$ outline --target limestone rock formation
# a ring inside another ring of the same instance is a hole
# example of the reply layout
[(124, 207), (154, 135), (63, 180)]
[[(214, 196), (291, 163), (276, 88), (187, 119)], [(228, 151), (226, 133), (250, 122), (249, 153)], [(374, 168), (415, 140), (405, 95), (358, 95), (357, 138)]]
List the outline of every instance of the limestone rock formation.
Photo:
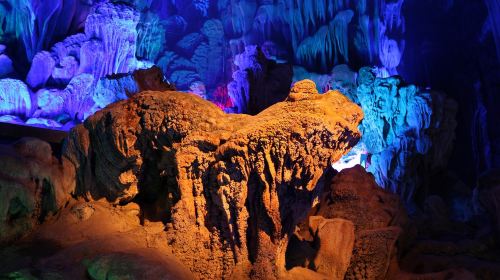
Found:
[(62, 165), (52, 154), (52, 150), (49, 144), (41, 140), (30, 138), (24, 138), (10, 146), (0, 145), (0, 243), (2, 244), (16, 239), (29, 233), (37, 225), (52, 214), (56, 213), (70, 198), (70, 194), (74, 191), (75, 185), (74, 168), (63, 159)]
[(87, 41), (82, 44), (80, 63), (80, 72), (88, 73), (92, 74), (97, 79), (109, 74), (120, 73), (126, 73), (135, 70), (136, 60), (136, 45), (138, 33), (136, 28), (140, 18), (139, 12), (127, 5), (123, 4), (104, 3), (95, 6), (85, 22), (85, 32)]
[[(400, 77), (394, 76), (385, 78), (381, 77), (380, 69), (365, 67), (361, 68), (357, 76), (346, 67), (336, 67), (329, 76), (318, 76), (311, 78), (324, 87), (338, 89), (363, 108), (365, 117), (360, 127), (363, 136), (358, 147), (357, 155), (366, 157), (364, 166), (374, 175), (378, 184), (386, 189), (399, 194), (411, 214), (418, 208), (415, 198), (426, 193), (425, 185), (431, 177), (445, 168), (451, 153), (455, 136), (454, 131), (457, 124), (455, 118), (457, 111), (456, 102), (441, 93), (419, 89), (415, 86), (406, 84)], [(353, 158), (351, 165), (361, 164), (359, 157), (347, 156)]]
[(301, 92), (309, 94), (317, 94), (318, 92), (318, 90), (316, 88), (316, 84), (311, 80), (306, 79), (295, 83), (292, 88), (291, 91), (292, 92)]
[(55, 60), (52, 56), (50, 52), (43, 51), (36, 54), (33, 59), (32, 64), (26, 78), (26, 82), (31, 88), (36, 89), (44, 86), (51, 76), (56, 64)]
[(106, 2), (95, 4), (85, 22), (85, 32), (73, 35), (54, 45), (50, 51), (43, 51), (36, 54), (26, 79), (28, 84), (34, 89), (38, 89), (49, 83), (60, 85), (67, 85), (73, 77), (83, 73), (90, 74), (97, 80), (108, 75), (119, 73), (128, 73), (137, 69), (139, 64), (136, 58), (136, 47), (138, 34), (137, 27), (140, 17), (139, 12), (125, 4)]
[(0, 115), (10, 115), (8, 114), (23, 116), (28, 116), (31, 114), (32, 104), (31, 98), (30, 91), (26, 85), (21, 81), (13, 79), (0, 79)]
[[(352, 168), (343, 170), (334, 177), (330, 185), (326, 187), (319, 203), (309, 213), (309, 218), (300, 224), (287, 249), (287, 268), (305, 267), (335, 279), (386, 279), (389, 275), (389, 270), (397, 252), (396, 241), (401, 246), (405, 246), (408, 242), (408, 219), (405, 211), (397, 195), (389, 193), (377, 186), (373, 176), (358, 165)], [(324, 225), (326, 221), (341, 223), (344, 230), (322, 230), (320, 225)], [(335, 269), (326, 270), (321, 267), (326, 264)], [(351, 223), (352, 229), (347, 226)]]
[(13, 68), (12, 60), (5, 54), (4, 55), (5, 47), (5, 46), (0, 44), (0, 78), (2, 78), (13, 72), (14, 69)]
[(168, 91), (175, 90), (175, 86), (170, 84), (164, 80), (163, 72), (159, 67), (155, 66), (147, 69), (139, 69), (133, 72), (133, 76), (136, 83), (137, 83), (138, 91), (134, 92), (135, 93), (145, 91)]
[(134, 199), (142, 205), (143, 219), (162, 220), (166, 223), (167, 237), (175, 255), (200, 279), (218, 279), (222, 277), (249, 277), (267, 279), (278, 278), (284, 267), (284, 255), (288, 237), (322, 191), (317, 184), (326, 169), (356, 144), (360, 137), (357, 127), (363, 116), (362, 110), (338, 92), (331, 91), (321, 95), (298, 92), (290, 94), (288, 100), (274, 105), (255, 116), (243, 115), (227, 115), (216, 106), (194, 95), (172, 91), (168, 92), (144, 92), (109, 106), (87, 119), (84, 124), (72, 130), (64, 156), (74, 164), (77, 174), (77, 194), (96, 199), (103, 197), (110, 201), (126, 203)]
[(233, 80), (227, 86), (229, 95), (235, 106), (234, 111), (240, 113), (257, 114), (271, 105), (284, 100), (288, 94), (292, 80), (293, 73), (291, 64), (277, 63), (275, 60), (267, 59), (261, 49), (254, 45), (245, 47), (245, 51), (235, 57), (234, 62), (236, 70), (232, 76)]
[(318, 251), (313, 261), (314, 265), (314, 270), (318, 272), (332, 277), (335, 279), (343, 279), (346, 273), (350, 263), (355, 239), (354, 232), (354, 226), (352, 222), (344, 219), (325, 219), (320, 216), (314, 216), (309, 218), (309, 221), (312, 231), (316, 233), (316, 237), (318, 241)]

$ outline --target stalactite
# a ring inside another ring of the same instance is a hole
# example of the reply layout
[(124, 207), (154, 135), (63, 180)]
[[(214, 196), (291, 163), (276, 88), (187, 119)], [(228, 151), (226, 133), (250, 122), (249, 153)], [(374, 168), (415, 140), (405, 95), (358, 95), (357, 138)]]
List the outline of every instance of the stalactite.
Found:
[(85, 42), (82, 46), (81, 54), (80, 72), (92, 74), (97, 79), (113, 73), (127, 73), (135, 68), (135, 59), (137, 35), (136, 27), (139, 21), (139, 13), (127, 5), (103, 3), (96, 6), (87, 19), (85, 26), (85, 33), (89, 41)]
[[(330, 29), (335, 35), (336, 50), (339, 54), (343, 56), (345, 62), (349, 61), (348, 51), (349, 47), (348, 36), (348, 26), (351, 21), (354, 14), (352, 10), (345, 10), (338, 13), (335, 18), (333, 22), (333, 31), (331, 26)], [(338, 63), (338, 59), (335, 59), (335, 62)]]
[(296, 56), (298, 62), (309, 66), (314, 65), (319, 60), (322, 66), (322, 70), (327, 71), (326, 67), (330, 64), (330, 60), (334, 57), (334, 63), (339, 63), (339, 56), (342, 56), (345, 62), (349, 60), (348, 53), (348, 26), (354, 14), (351, 10), (346, 10), (338, 13), (334, 20), (327, 25), (321, 27), (314, 35), (303, 40), (297, 49)]
[(373, 62), (373, 57), (372, 42), (370, 36), (370, 19), (368, 15), (361, 15), (358, 19), (358, 25), (356, 33), (354, 40), (354, 44), (358, 52), (363, 55), (369, 60), (367, 61)]
[(142, 15), (141, 21), (139, 23), (137, 27), (138, 31), (136, 56), (140, 59), (143, 59), (154, 62), (160, 53), (163, 49), (165, 44), (165, 30), (162, 24), (158, 15), (149, 12)]
[(400, 28), (403, 22), (401, 13), (402, 7), (404, 0), (399, 0), (396, 2), (388, 3), (384, 3), (383, 8), (383, 14), (384, 22), (389, 31), (392, 31), (394, 27), (395, 28)]

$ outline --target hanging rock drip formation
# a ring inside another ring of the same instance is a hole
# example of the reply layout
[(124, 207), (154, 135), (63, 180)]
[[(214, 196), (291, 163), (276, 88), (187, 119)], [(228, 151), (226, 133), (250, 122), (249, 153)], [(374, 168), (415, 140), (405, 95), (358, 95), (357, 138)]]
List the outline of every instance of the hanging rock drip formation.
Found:
[(145, 92), (114, 104), (98, 112), (72, 131), (65, 155), (75, 165), (77, 172), (77, 194), (97, 199), (103, 197), (111, 201), (126, 203), (134, 199), (155, 205), (154, 209), (143, 209), (145, 219), (161, 219), (167, 222), (167, 237), (175, 255), (201, 279), (217, 279), (230, 275), (270, 279), (279, 277), (280, 270), (284, 265), (284, 252), (289, 234), (311, 206), (320, 191), (317, 184), (325, 170), (356, 144), (360, 137), (357, 127), (363, 116), (361, 109), (337, 91), (331, 91), (324, 94), (305, 93), (295, 90), (286, 101), (274, 105), (255, 116), (243, 115), (227, 115), (216, 106), (194, 95), (176, 92)]

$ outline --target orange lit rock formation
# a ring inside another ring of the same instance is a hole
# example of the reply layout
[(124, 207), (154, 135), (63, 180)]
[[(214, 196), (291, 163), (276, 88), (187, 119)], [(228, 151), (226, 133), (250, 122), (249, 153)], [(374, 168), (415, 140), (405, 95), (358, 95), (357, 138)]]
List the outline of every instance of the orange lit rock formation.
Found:
[(125, 204), (133, 200), (141, 205), (142, 219), (165, 222), (168, 242), (177, 258), (201, 279), (237, 278), (248, 277), (267, 279), (279, 278), (285, 266), (285, 252), (289, 236), (308, 211), (322, 190), (318, 182), (327, 168), (356, 144), (360, 137), (357, 127), (363, 116), (361, 109), (338, 92), (331, 91), (324, 94), (304, 93), (295, 88), (286, 101), (274, 105), (255, 116), (226, 114), (213, 104), (194, 95), (176, 92), (145, 92), (114, 104), (97, 113), (72, 131), (64, 156), (74, 163), (77, 173), (76, 194), (94, 199), (105, 198), (114, 203)]

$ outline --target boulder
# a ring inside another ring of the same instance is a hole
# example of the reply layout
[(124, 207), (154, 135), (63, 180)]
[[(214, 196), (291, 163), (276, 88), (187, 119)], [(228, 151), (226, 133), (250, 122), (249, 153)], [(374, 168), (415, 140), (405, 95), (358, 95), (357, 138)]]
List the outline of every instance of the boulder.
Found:
[[(391, 275), (389, 271), (398, 250), (406, 248), (411, 236), (407, 215), (397, 195), (389, 193), (377, 186), (374, 176), (358, 165), (352, 168), (345, 169), (338, 173), (325, 188), (320, 201), (309, 213), (309, 217), (301, 224), (287, 250), (287, 268), (302, 266), (324, 274), (335, 279), (385, 279)], [(298, 254), (298, 247), (313, 249), (315, 253), (311, 254), (307, 249), (302, 249), (303, 253), (302, 261)]]
[(310, 225), (314, 223), (315, 225), (310, 228), (315, 229), (318, 249), (314, 260), (314, 270), (331, 277), (334, 279), (343, 279), (346, 273), (350, 263), (355, 239), (354, 230), (354, 226), (352, 222), (344, 219), (325, 219), (320, 216), (314, 216), (309, 218), (310, 220)]
[(359, 165), (352, 168), (343, 170), (336, 175), (332, 181), (330, 186), (330, 190), (325, 193), (318, 206), (313, 210), (311, 215), (320, 216), (330, 219), (336, 218), (340, 218), (352, 221), (357, 232), (361, 230), (369, 230), (394, 226), (404, 227), (408, 222), (408, 218), (405, 210), (398, 196), (388, 192), (378, 186), (374, 179), (373, 175), (369, 173)]
[(175, 90), (175, 87), (168, 83), (164, 80), (164, 76), (162, 70), (158, 66), (154, 66), (147, 69), (141, 69), (134, 71), (133, 76), (138, 86), (138, 91), (146, 91), (150, 90), (159, 91), (168, 91)]
[(317, 183), (326, 169), (356, 144), (360, 136), (357, 127), (363, 115), (362, 110), (341, 94), (333, 91), (322, 94), (294, 93), (295, 98), (274, 105), (256, 116), (242, 115), (227, 115), (216, 106), (195, 95), (172, 91), (168, 92), (144, 92), (109, 106), (90, 117), (81, 125), (72, 130), (63, 156), (73, 163), (77, 171), (77, 193), (95, 199), (104, 198), (116, 203), (126, 203), (135, 198), (148, 203), (145, 219), (160, 219), (166, 222), (167, 237), (175, 255), (200, 279), (211, 279), (233, 274), (235, 277), (276, 278), (284, 267), (284, 251), (289, 235), (320, 193)]

